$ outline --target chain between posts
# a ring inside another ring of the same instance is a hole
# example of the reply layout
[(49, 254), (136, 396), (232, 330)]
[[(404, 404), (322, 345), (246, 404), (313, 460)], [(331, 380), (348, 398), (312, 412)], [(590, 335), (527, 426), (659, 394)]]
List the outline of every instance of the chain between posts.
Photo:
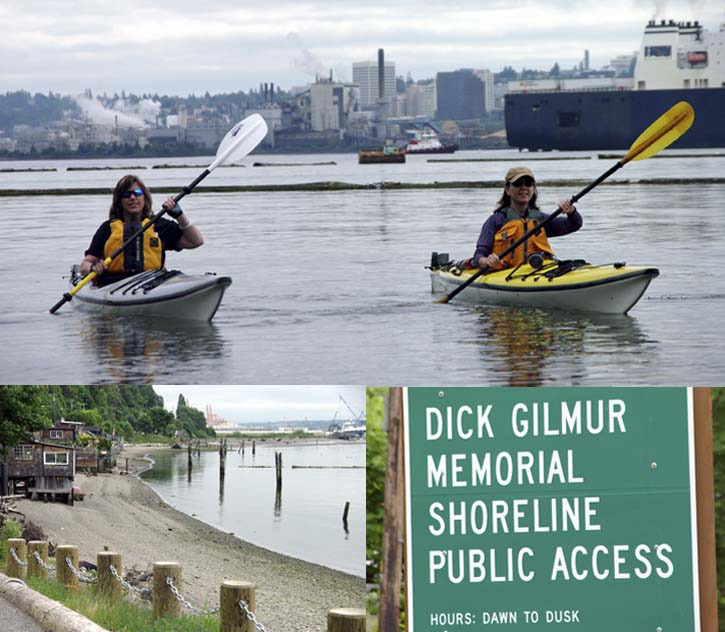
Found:
[(80, 581), (84, 583), (92, 584), (97, 582), (97, 578), (93, 578), (83, 574), (72, 565), (71, 559), (68, 555), (65, 559), (66, 564), (76, 578)]
[(216, 614), (221, 609), (217, 607), (213, 609), (207, 610), (200, 609), (193, 606), (180, 592), (173, 582), (173, 577), (167, 577), (166, 581), (171, 591), (179, 602), (194, 613), (206, 615)]
[(10, 548), (9, 550), (11, 555), (17, 564), (23, 567), (27, 567), (27, 562), (24, 562), (20, 560), (14, 548)]
[(147, 588), (138, 588), (132, 585), (122, 578), (119, 574), (115, 567), (111, 564), (109, 568), (111, 574), (121, 585), (125, 589), (129, 591), (134, 592), (140, 595), (147, 595), (151, 593), (151, 589)]
[(33, 552), (34, 559), (39, 563), (41, 567), (53, 574), (56, 570), (55, 566), (52, 566), (44, 562), (37, 550)]
[(259, 632), (267, 632), (263, 624), (259, 622), (254, 613), (250, 610), (248, 606), (248, 601), (240, 600), (238, 604), (248, 618)]

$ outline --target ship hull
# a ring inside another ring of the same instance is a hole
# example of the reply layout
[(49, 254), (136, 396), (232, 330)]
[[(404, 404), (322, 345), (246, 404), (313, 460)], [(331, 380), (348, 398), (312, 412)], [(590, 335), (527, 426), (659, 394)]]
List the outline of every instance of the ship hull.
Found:
[(681, 100), (692, 104), (695, 113), (694, 123), (687, 133), (672, 144), (671, 148), (725, 148), (725, 126), (721, 123), (725, 108), (725, 87), (715, 88), (660, 90), (632, 90), (510, 93), (505, 96), (505, 121), (508, 144), (513, 147), (532, 150), (625, 150), (656, 118)]

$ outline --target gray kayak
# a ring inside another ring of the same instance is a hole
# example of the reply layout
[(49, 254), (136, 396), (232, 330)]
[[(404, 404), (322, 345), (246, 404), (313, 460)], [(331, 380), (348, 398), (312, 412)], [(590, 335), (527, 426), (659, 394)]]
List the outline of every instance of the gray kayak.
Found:
[[(140, 273), (99, 287), (94, 285), (88, 284), (73, 297), (73, 305), (82, 310), (121, 316), (149, 316), (198, 321), (210, 321), (216, 313), (226, 289), (232, 282), (231, 278), (210, 273), (199, 275), (188, 275), (176, 270), (155, 270)], [(79, 265), (74, 265), (71, 270), (70, 285), (72, 289), (82, 278)]]

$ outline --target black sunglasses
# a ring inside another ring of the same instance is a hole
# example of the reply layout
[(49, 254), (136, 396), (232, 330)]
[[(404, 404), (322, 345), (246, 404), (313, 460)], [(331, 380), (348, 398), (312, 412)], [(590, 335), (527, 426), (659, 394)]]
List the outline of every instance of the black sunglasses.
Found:
[(131, 198), (132, 196), (136, 197), (140, 197), (145, 194), (142, 188), (136, 188), (130, 191), (126, 191), (120, 194), (120, 198), (127, 199)]
[(535, 185), (535, 179), (528, 177), (522, 177), (511, 183), (510, 182), (511, 186), (518, 188), (525, 186), (530, 187)]

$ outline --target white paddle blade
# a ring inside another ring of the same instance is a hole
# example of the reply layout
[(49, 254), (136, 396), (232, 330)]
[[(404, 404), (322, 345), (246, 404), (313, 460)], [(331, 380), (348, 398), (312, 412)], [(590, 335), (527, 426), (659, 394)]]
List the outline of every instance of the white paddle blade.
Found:
[(235, 125), (226, 135), (220, 144), (214, 161), (208, 168), (210, 172), (219, 165), (236, 161), (250, 153), (264, 138), (267, 134), (268, 130), (267, 124), (261, 115), (254, 113)]

